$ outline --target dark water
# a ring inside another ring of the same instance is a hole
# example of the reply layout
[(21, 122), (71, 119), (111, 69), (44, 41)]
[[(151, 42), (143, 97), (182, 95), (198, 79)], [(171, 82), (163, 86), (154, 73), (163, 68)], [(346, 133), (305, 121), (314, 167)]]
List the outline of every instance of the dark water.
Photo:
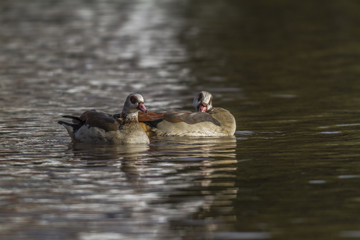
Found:
[[(347, 239), (360, 238), (360, 163), (359, 111), (360, 69), (360, 3), (356, 1), (216, 1), (147, 1), (73, 1), (15, 0), (0, 3), (0, 209), (0, 239), (76, 239), (83, 240), (104, 239)], [(71, 144), (65, 130), (55, 122), (64, 114), (77, 114), (93, 108), (111, 113), (119, 111), (128, 93), (137, 91), (143, 94), (150, 110), (182, 109), (191, 110), (192, 97), (199, 89), (213, 92), (215, 105), (229, 109), (237, 119), (237, 132), (234, 138), (153, 138), (150, 145), (122, 146)]]

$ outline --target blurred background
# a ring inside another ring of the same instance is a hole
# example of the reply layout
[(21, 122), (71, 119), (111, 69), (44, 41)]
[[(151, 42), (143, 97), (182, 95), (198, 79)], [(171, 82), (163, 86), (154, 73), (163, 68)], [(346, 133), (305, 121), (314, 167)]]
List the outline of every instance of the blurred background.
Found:
[[(360, 77), (360, 3), (354, 0), (342, 1), (331, 0), (302, 1), (168, 0), (49, 0), (5, 0), (0, 3), (0, 239), (78, 239), (82, 240), (149, 239), (345, 239), (360, 237), (359, 200), (360, 164), (359, 135)], [(71, 143), (64, 128), (56, 123), (65, 114), (79, 114), (91, 108), (114, 114), (119, 112), (127, 95), (131, 92), (142, 93), (149, 111), (183, 110), (192, 111), (192, 99), (202, 89), (214, 94), (214, 105), (231, 110), (237, 121), (237, 130), (234, 138), (154, 138), (149, 146), (91, 146)]]

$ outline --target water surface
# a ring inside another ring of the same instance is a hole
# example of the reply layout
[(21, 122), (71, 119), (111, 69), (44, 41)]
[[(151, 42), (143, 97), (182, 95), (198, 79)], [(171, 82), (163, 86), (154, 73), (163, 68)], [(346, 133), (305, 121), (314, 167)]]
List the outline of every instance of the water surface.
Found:
[[(359, 198), (358, 184), (360, 179), (359, 150), (359, 43), (360, 4), (356, 1), (314, 1), (310, 2), (266, 1), (247, 2), (241, 1), (69, 1), (18, 0), (0, 2), (0, 105), (0, 236), (4, 239), (106, 239), (347, 239), (360, 237)], [(77, 114), (93, 108), (113, 114), (119, 112), (128, 93), (137, 91), (144, 95), (148, 109), (156, 111), (171, 109), (191, 110), (192, 98), (198, 90), (208, 90), (214, 94), (214, 105), (229, 109), (237, 119), (237, 132), (233, 138), (153, 138), (150, 145), (120, 146), (72, 144), (64, 129), (56, 123), (62, 114)]]

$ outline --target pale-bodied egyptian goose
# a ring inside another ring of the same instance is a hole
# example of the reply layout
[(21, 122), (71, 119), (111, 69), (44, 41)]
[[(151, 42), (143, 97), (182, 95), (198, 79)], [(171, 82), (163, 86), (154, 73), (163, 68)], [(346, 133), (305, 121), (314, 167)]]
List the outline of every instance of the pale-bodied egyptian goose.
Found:
[(161, 136), (230, 136), (234, 135), (236, 128), (236, 122), (234, 117), (228, 110), (221, 108), (212, 106), (212, 95), (208, 92), (202, 91), (194, 97), (193, 105), (197, 111), (192, 113), (188, 112), (174, 112), (156, 113), (152, 112), (146, 113), (139, 113), (139, 120), (146, 132)]
[(73, 119), (73, 123), (69, 123), (61, 121), (57, 122), (65, 127), (73, 141), (84, 142), (124, 144), (136, 144), (141, 143), (148, 144), (150, 140), (138, 122), (138, 111), (146, 112), (146, 108), (144, 104), (144, 98), (139, 94), (134, 93), (128, 96), (124, 104), (121, 114), (115, 115), (111, 115), (93, 110), (82, 113), (80, 117), (66, 116), (62, 116), (64, 117)]

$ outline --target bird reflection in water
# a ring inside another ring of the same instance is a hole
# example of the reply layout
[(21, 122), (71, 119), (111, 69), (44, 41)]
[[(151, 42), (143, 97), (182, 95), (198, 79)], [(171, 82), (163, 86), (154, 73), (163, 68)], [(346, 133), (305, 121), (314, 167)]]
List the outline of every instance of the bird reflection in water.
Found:
[(149, 150), (149, 146), (145, 144), (132, 144), (124, 145), (100, 144), (78, 143), (72, 143), (72, 150), (75, 157), (87, 162), (85, 166), (95, 168), (95, 167), (104, 168), (109, 167), (114, 168), (118, 168), (124, 173), (126, 178), (128, 182), (134, 185), (139, 186), (139, 177), (143, 168), (143, 161), (144, 157)]
[[(235, 137), (210, 138), (206, 137), (154, 137), (149, 145), (125, 145), (121, 146), (111, 145), (100, 145), (78, 144), (71, 145), (75, 160), (84, 161), (86, 168), (91, 168), (92, 175), (96, 169), (101, 172), (102, 182), (107, 182), (100, 186), (93, 186), (103, 193), (102, 198), (115, 199), (118, 207), (129, 210), (138, 216), (138, 220), (151, 217), (168, 223), (163, 225), (157, 223), (156, 228), (173, 227), (167, 224), (185, 224), (184, 219), (191, 219), (197, 216), (207, 214), (215, 208), (217, 212), (222, 212), (224, 216), (223, 221), (212, 222), (210, 217), (201, 219), (200, 230), (206, 232), (211, 232), (223, 224), (228, 224), (229, 219), (235, 219), (232, 205), (228, 203), (237, 197), (238, 188), (235, 183), (237, 170), (236, 143)], [(100, 181), (99, 178), (90, 177), (89, 181)], [(116, 169), (120, 169), (120, 173), (115, 174)], [(117, 182), (114, 186), (111, 182)]]

